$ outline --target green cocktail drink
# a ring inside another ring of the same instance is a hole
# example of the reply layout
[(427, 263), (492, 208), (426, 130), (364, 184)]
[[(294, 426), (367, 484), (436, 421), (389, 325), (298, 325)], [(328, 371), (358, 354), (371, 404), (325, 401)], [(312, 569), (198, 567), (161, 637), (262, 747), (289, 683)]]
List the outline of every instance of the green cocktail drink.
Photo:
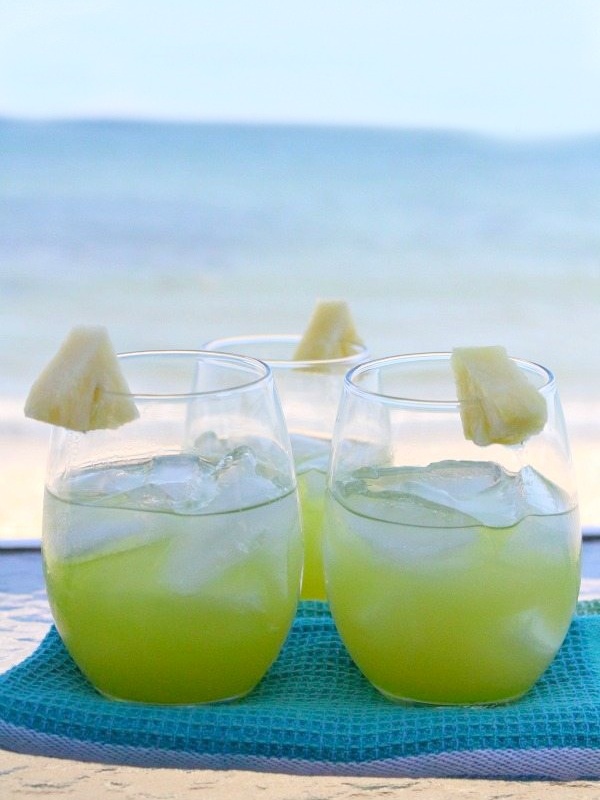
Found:
[[(542, 366), (508, 356), (502, 349), (490, 350), (473, 348), (463, 357), (481, 360), (475, 381), (469, 363), (461, 376), (461, 401), (457, 397), (453, 353), (429, 353), (392, 356), (360, 364), (347, 373), (333, 438), (324, 524), (324, 554), (327, 591), (333, 618), (351, 656), (368, 680), (387, 697), (397, 701), (438, 704), (471, 704), (509, 702), (528, 691), (556, 656), (570, 625), (579, 592), (581, 535), (566, 430), (553, 374)], [(504, 378), (489, 390), (486, 375), (496, 376), (502, 366)]]
[(567, 633), (579, 590), (579, 531), (577, 511), (560, 490), (529, 469), (514, 475), (491, 463), (444, 462), (425, 468), (396, 468), (357, 472), (335, 487), (328, 501), (325, 553), (329, 598), (336, 625), (355, 663), (375, 686), (390, 698), (433, 703), (482, 703), (515, 698), (525, 693), (551, 662)]
[[(159, 480), (139, 498), (123, 494), (92, 500), (89, 489), (111, 479), (100, 472), (75, 477), (63, 491), (68, 500), (45, 494), (45, 525), (73, 545), (46, 547), (45, 565), (48, 593), (56, 625), (70, 653), (91, 682), (107, 696), (160, 703), (205, 702), (244, 695), (255, 686), (277, 655), (295, 613), (302, 556), (296, 499), (294, 493), (254, 508), (206, 515), (176, 512), (165, 501)], [(154, 468), (163, 475), (185, 472), (185, 465), (163, 463)], [(123, 483), (134, 469), (123, 469)], [(172, 496), (175, 483), (164, 484)], [(85, 494), (76, 488), (85, 479)]]
[(75, 662), (95, 688), (110, 698), (161, 704), (190, 704), (223, 701), (246, 695), (261, 680), (280, 651), (292, 623), (299, 596), (303, 557), (299, 504), (291, 447), (269, 368), (255, 359), (201, 351), (130, 353), (119, 356), (132, 393), (118, 395), (135, 402), (136, 416), (117, 428), (80, 432), (54, 427), (44, 504), (42, 549), (49, 601), (58, 631)]
[(302, 599), (311, 599), (326, 600), (326, 591), (323, 563), (322, 540), (323, 519), (325, 507), (326, 475), (331, 443), (329, 439), (297, 434), (292, 434), (291, 439), (294, 456), (301, 510), (304, 553), (304, 560), (301, 593)]
[(301, 339), (300, 335), (254, 335), (215, 339), (204, 346), (211, 351), (244, 353), (266, 362), (272, 369), (290, 435), (301, 504), (304, 550), (304, 563), (301, 592), (301, 598), (305, 600), (325, 600), (326, 596), (322, 549), (322, 528), (325, 499), (326, 476), (331, 446), (331, 437), (344, 376), (348, 369), (368, 357), (364, 345), (354, 344), (350, 355), (343, 357), (298, 360), (293, 356)]
[(298, 474), (298, 486), (301, 508), (304, 550), (304, 563), (301, 595), (303, 599), (326, 599), (326, 591), (323, 564), (322, 541), (322, 530), (325, 500), (325, 474), (317, 472)]

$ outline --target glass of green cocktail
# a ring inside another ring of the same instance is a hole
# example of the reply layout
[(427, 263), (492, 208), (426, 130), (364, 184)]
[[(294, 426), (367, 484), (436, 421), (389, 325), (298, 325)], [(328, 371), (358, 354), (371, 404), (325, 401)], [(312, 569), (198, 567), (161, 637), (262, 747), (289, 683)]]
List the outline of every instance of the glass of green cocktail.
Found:
[(243, 353), (268, 363), (273, 372), (291, 439), (301, 504), (304, 547), (304, 564), (301, 598), (324, 600), (326, 596), (323, 570), (321, 536), (324, 505), (326, 475), (330, 451), (331, 438), (345, 373), (352, 367), (366, 359), (368, 350), (360, 343), (353, 344), (350, 355), (337, 358), (298, 360), (293, 357), (301, 339), (301, 335), (252, 335), (216, 339), (206, 344), (205, 349), (233, 353)]
[(129, 353), (118, 357), (138, 416), (117, 428), (80, 432), (54, 427), (44, 503), (43, 556), (49, 599), (57, 628), (76, 664), (100, 692), (112, 698), (163, 704), (190, 704), (227, 700), (245, 695), (260, 681), (278, 654), (292, 622), (298, 600), (302, 563), (302, 546), (298, 501), (289, 439), (269, 366), (250, 358), (198, 351)]
[[(483, 447), (465, 437), (460, 415), (475, 413), (476, 405), (460, 408), (449, 353), (389, 357), (357, 366), (347, 375), (334, 435), (324, 527), (325, 573), (331, 610), (340, 635), (357, 666), (375, 687), (392, 700), (440, 704), (473, 704), (509, 701), (524, 694), (549, 666), (564, 640), (575, 608), (579, 586), (580, 532), (568, 443), (554, 377), (546, 368), (514, 358), (510, 361), (543, 400), (544, 428), (511, 445), (492, 441)], [(491, 426), (504, 425), (502, 414)]]

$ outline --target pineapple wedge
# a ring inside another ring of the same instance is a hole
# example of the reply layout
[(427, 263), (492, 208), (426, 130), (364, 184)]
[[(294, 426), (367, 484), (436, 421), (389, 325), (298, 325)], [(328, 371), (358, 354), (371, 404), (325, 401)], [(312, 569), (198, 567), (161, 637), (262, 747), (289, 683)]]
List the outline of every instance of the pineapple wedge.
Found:
[(25, 416), (73, 430), (84, 432), (95, 429), (115, 428), (138, 417), (138, 413), (121, 370), (107, 331), (103, 326), (79, 326), (74, 328), (32, 386), (25, 404)]
[(363, 344), (356, 331), (347, 303), (342, 300), (322, 300), (317, 303), (304, 333), (293, 355), (294, 360), (299, 360), (303, 361), (342, 358), (352, 355), (355, 351), (355, 346)]
[(508, 356), (504, 347), (499, 346), (454, 348), (451, 359), (460, 407), (461, 420), (465, 437), (478, 445), (485, 446), (493, 443), (506, 444), (517, 444), (542, 430), (547, 420), (547, 410), (545, 400)]

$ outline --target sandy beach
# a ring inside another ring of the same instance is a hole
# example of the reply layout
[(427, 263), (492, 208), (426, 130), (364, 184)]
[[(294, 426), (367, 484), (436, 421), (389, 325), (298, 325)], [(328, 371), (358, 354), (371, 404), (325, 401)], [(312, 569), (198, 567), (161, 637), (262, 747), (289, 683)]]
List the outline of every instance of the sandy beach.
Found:
[(460, 800), (513, 800), (555, 800), (597, 800), (600, 796), (600, 783), (592, 781), (555, 782), (488, 781), (484, 780), (294, 776), (236, 771), (222, 772), (203, 770), (151, 769), (92, 764), (24, 755), (0, 751), (0, 778), (5, 799), (48, 797), (56, 798), (89, 797), (98, 800), (124, 798), (128, 800), (187, 800), (193, 798), (209, 798), (213, 800), (231, 800), (235, 798), (262, 798), (276, 800), (362, 800), (372, 798), (445, 800), (450, 797)]

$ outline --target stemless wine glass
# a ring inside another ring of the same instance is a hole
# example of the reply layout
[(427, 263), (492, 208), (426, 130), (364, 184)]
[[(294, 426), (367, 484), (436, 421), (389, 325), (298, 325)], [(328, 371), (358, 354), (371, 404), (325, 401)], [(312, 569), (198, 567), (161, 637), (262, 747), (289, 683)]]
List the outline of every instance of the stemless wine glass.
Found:
[(548, 420), (543, 431), (518, 446), (491, 445), (482, 448), (464, 439), (449, 352), (388, 357), (359, 365), (347, 374), (333, 440), (324, 535), (325, 569), (331, 611), (340, 634), (356, 665), (376, 688), (392, 700), (439, 704), (474, 704), (509, 701), (525, 694), (550, 664), (566, 636), (578, 596), (581, 539), (568, 443), (555, 379), (547, 368), (518, 359), (512, 359), (547, 402)]
[(53, 428), (43, 515), (43, 558), (50, 604), (58, 630), (70, 654), (94, 687), (110, 698), (165, 704), (192, 704), (237, 698), (251, 691), (275, 660), (291, 625), (298, 600), (302, 562), (299, 508), (289, 439), (269, 366), (251, 358), (197, 351), (126, 353), (118, 357), (140, 417), (116, 429), (80, 433)]
[(324, 506), (326, 475), (333, 429), (344, 377), (348, 370), (368, 357), (366, 348), (359, 344), (354, 345), (352, 353), (346, 357), (316, 360), (294, 360), (293, 356), (301, 335), (251, 335), (216, 339), (204, 344), (205, 349), (233, 353), (242, 353), (266, 362), (273, 371), (291, 439), (301, 504), (304, 547), (304, 563), (301, 598), (321, 600), (326, 598), (323, 568), (321, 536)]

